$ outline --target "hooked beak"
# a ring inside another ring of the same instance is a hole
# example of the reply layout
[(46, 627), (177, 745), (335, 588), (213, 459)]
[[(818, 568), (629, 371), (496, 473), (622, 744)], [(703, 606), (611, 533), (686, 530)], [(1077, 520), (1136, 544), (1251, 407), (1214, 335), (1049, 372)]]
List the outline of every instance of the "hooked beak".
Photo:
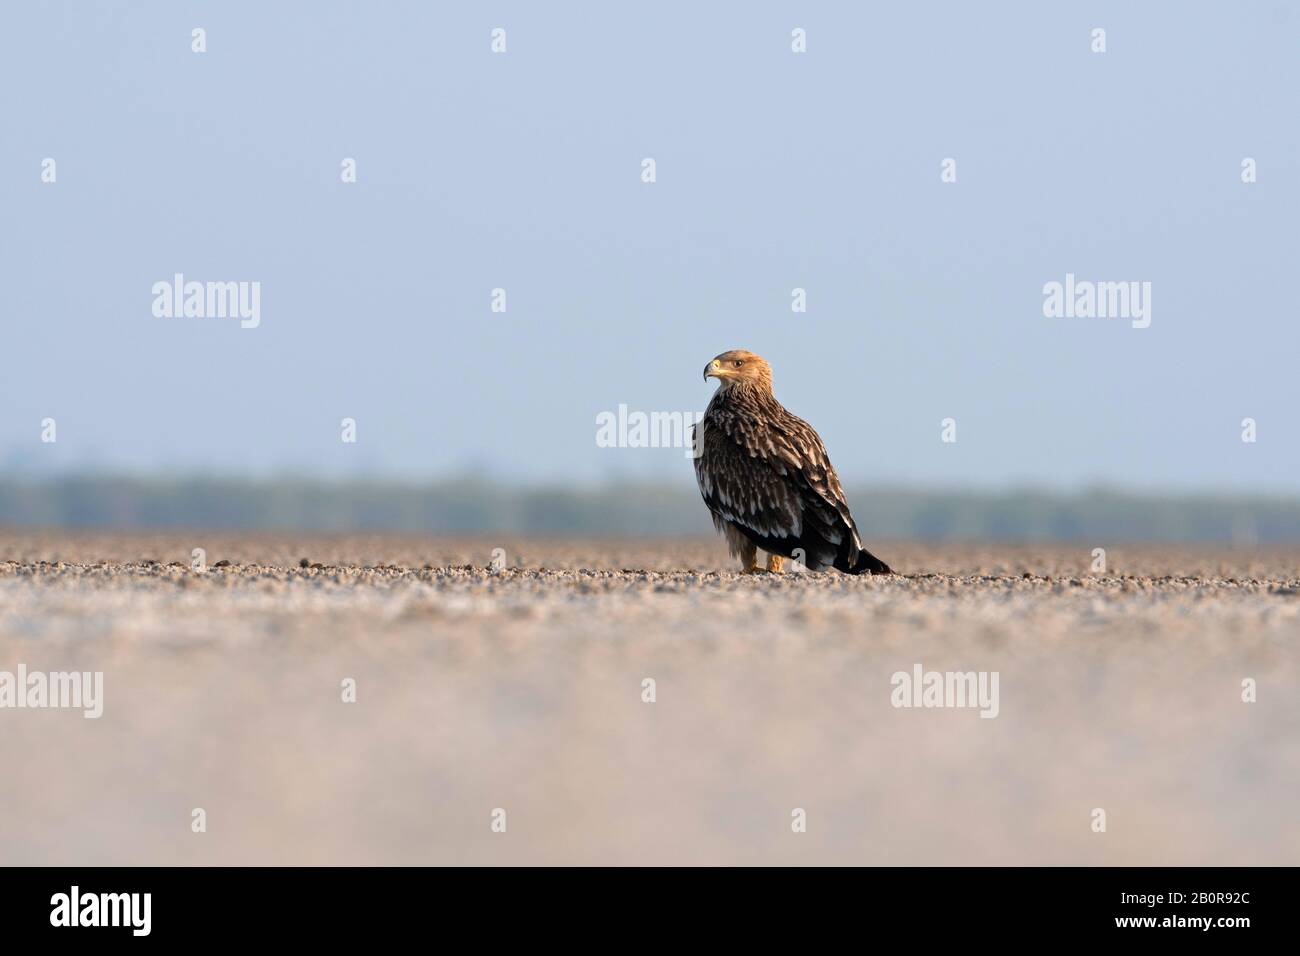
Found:
[(721, 363), (716, 359), (707, 364), (704, 371), (704, 380), (706, 383), (709, 377), (721, 378), (719, 371), (721, 367)]

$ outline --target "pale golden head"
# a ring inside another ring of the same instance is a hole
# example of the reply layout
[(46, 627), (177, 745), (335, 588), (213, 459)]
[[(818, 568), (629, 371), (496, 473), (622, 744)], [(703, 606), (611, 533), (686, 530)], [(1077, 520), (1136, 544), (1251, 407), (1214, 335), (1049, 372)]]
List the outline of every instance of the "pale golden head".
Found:
[(747, 350), (730, 350), (715, 357), (705, 366), (704, 379), (717, 378), (723, 388), (740, 384), (751, 385), (770, 391), (772, 386), (771, 368), (763, 358)]

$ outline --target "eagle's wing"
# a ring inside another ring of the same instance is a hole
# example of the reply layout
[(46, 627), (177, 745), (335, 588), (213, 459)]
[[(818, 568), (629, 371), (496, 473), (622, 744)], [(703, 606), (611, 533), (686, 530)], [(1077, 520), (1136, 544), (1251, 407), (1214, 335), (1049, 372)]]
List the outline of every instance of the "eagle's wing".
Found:
[(818, 434), (805, 422), (787, 413), (779, 419), (728, 419), (704, 422), (702, 453), (696, 460), (697, 479), (706, 504), (715, 515), (732, 523), (764, 551), (791, 556), (801, 548), (806, 566), (816, 571), (831, 566), (853, 569), (862, 545), (841, 487)]

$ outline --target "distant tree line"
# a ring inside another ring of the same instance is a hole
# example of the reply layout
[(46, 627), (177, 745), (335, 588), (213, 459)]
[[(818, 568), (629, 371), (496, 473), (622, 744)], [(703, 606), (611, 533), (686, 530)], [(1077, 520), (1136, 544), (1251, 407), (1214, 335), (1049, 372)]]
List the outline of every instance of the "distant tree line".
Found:
[[(259, 479), (102, 477), (0, 478), (0, 525), (29, 527), (128, 529), (198, 528), (215, 530), (376, 531), (606, 535), (667, 535), (712, 533), (709, 518), (693, 487), (678, 485), (612, 484), (601, 488), (517, 487), (477, 478), (459, 478), (424, 484), (377, 481), (328, 482), (293, 478)], [(1220, 541), (1249, 545), (1300, 541), (1300, 498), (1216, 495), (1160, 495), (1099, 489), (1067, 494), (1033, 490), (959, 491), (876, 488), (849, 490), (848, 496), (860, 528), (871, 536), (931, 539), (974, 538), (1036, 540)]]

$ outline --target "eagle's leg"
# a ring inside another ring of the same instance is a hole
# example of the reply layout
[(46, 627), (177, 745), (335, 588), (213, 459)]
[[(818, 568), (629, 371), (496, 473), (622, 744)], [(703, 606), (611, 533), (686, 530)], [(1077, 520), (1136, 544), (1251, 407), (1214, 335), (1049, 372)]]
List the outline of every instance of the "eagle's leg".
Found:
[(742, 574), (754, 574), (759, 573), (760, 569), (757, 561), (757, 546), (751, 542), (746, 540), (741, 543), (739, 550), (739, 554), (742, 564)]
[(767, 559), (767, 571), (778, 574), (783, 573), (783, 565), (784, 561), (783, 557), (777, 554), (773, 554), (769, 553)]

